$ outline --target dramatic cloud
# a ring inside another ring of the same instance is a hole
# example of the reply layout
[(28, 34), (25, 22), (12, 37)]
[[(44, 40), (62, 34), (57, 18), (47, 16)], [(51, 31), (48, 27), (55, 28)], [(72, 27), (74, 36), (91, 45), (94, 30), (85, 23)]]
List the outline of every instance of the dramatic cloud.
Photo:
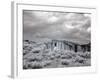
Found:
[(91, 33), (90, 35), (91, 29), (91, 14), (81, 13), (73, 13), (65, 12), (67, 13), (61, 12), (50, 12), (38, 11), (34, 11), (24, 10), (23, 13), (23, 19), (24, 35), (24, 39), (30, 39), (41, 38), (56, 39), (64, 39), (68, 40), (82, 43), (86, 43), (90, 41), (90, 39)]

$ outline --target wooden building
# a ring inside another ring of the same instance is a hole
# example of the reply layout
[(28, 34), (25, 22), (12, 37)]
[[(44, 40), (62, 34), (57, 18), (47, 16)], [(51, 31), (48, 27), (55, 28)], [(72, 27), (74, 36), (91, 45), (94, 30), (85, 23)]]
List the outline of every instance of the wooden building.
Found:
[(76, 52), (82, 51), (83, 52), (90, 51), (90, 43), (88, 44), (81, 44), (83, 45), (73, 43), (68, 41), (62, 40), (52, 40), (51, 42), (45, 43), (47, 49), (50, 49), (52, 51), (56, 49), (59, 50), (72, 50)]

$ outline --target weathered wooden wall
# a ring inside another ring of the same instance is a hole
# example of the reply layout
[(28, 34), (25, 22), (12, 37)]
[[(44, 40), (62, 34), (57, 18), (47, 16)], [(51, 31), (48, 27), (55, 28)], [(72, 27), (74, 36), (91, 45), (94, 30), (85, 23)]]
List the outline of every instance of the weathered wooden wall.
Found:
[(45, 44), (47, 49), (50, 49), (51, 51), (55, 49), (62, 50), (72, 50), (76, 52), (77, 52), (84, 51), (82, 52), (90, 51), (90, 44), (86, 44), (82, 45), (77, 44), (66, 41), (54, 40), (52, 40), (52, 41)]

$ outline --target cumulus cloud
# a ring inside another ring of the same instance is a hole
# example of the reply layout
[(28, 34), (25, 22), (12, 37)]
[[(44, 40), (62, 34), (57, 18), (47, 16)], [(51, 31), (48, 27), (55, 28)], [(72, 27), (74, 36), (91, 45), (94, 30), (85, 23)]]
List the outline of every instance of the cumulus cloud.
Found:
[(75, 13), (65, 12), (67, 13), (63, 12), (50, 12), (40, 11), (36, 11), (24, 10), (23, 13), (23, 26), (24, 39), (28, 39), (41, 38), (56, 39), (64, 39), (72, 41), (77, 41), (81, 43), (83, 42), (85, 43), (90, 41), (91, 31), (91, 14), (81, 13)]

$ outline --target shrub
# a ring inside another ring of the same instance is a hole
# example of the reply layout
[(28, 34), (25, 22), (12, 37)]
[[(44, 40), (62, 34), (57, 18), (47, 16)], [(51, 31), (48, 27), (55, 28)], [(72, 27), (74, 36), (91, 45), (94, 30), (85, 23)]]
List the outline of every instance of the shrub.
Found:
[(49, 60), (45, 61), (42, 62), (42, 63), (44, 67), (45, 67), (51, 64), (52, 62)]
[(28, 59), (29, 62), (37, 61), (34, 59), (35, 58), (31, 59)]
[(52, 56), (51, 55), (50, 60), (54, 60), (55, 58), (56, 57)]
[(58, 58), (62, 57), (61, 56), (61, 54), (57, 53), (56, 53), (55, 57)]
[(36, 62), (32, 62), (32, 63), (28, 65), (28, 67), (34, 69), (38, 69), (43, 68), (43, 64), (42, 66), (41, 62), (40, 62), (34, 61)]
[(23, 69), (29, 69), (30, 62), (28, 62), (24, 60), (23, 63)]
[(23, 69), (28, 69), (28, 65), (23, 63)]
[(69, 65), (69, 62), (65, 59), (63, 60), (61, 60), (61, 64), (64, 65)]
[(41, 51), (39, 50), (36, 50), (31, 52), (35, 53), (39, 53)]
[(30, 52), (27, 50), (23, 50), (23, 55), (25, 55)]
[(40, 65), (36, 65), (32, 66), (32, 69), (37, 69), (44, 68)]
[[(42, 61), (43, 57), (44, 56), (39, 55), (41, 56), (32, 54), (27, 57), (27, 61), (31, 62), (36, 61)], [(25, 60), (25, 57), (24, 58)]]
[(70, 55), (62, 55), (61, 58), (64, 59), (71, 59), (73, 57)]
[(84, 54), (79, 54), (79, 56), (80, 56), (87, 59), (91, 58), (91, 54), (87, 53), (82, 53)]
[(81, 59), (77, 59), (74, 61), (80, 63), (84, 64), (85, 60)]
[(49, 49), (45, 49), (44, 52), (45, 53), (49, 53), (50, 52)]
[(72, 57), (76, 57), (78, 55), (76, 54), (72, 54)]
[(28, 69), (28, 67), (29, 66), (23, 65), (23, 69)]

